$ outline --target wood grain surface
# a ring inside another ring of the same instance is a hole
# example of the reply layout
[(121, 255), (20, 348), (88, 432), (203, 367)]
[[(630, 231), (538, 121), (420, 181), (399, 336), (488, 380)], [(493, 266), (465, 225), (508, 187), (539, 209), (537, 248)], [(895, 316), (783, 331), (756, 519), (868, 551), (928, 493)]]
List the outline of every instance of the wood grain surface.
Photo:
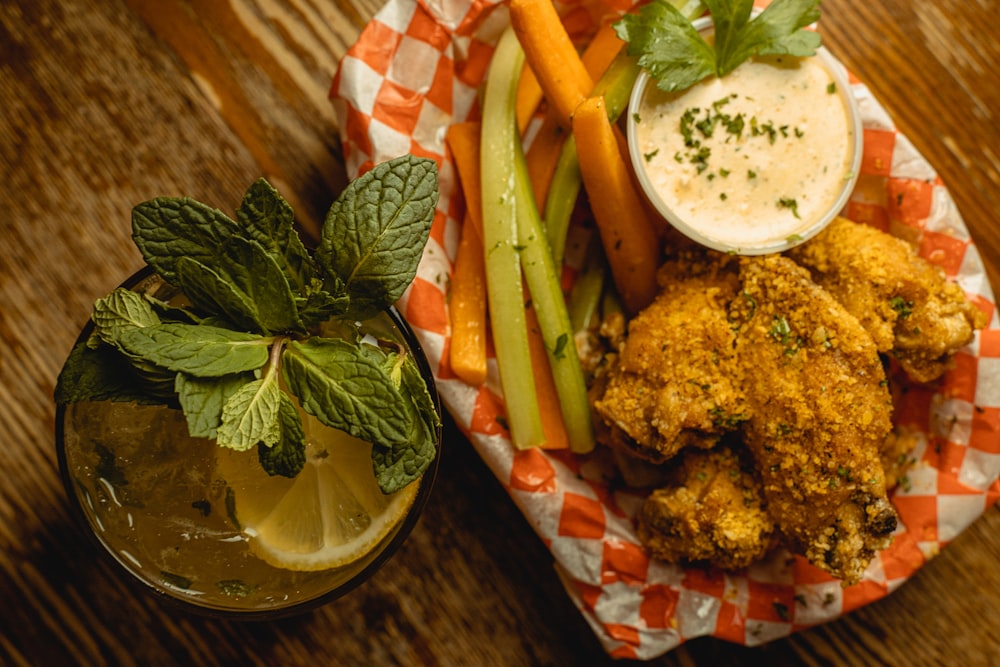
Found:
[[(266, 175), (291, 199), (305, 228), (314, 232), (344, 180), (335, 119), (326, 95), (339, 58), (380, 5), (374, 0), (6, 0), (0, 4), (0, 349), (0, 665), (589, 665), (610, 662), (564, 592), (545, 548), (462, 436), (449, 427), (436, 491), (411, 537), (377, 577), (340, 601), (300, 617), (269, 623), (224, 622), (176, 612), (124, 585), (73, 524), (55, 461), (53, 392), (55, 377), (96, 296), (106, 293), (141, 264), (127, 225), (132, 205), (154, 196), (184, 194), (230, 209), (255, 177)], [(821, 30), (828, 46), (869, 86), (949, 186), (996, 284), (1000, 275), (1000, 78), (1000, 48), (993, 32), (1000, 8), (994, 0), (825, 0)], [(1000, 513), (994, 507), (897, 592), (838, 621), (753, 650), (708, 639), (694, 640), (654, 662), (660, 665), (1000, 665)]]

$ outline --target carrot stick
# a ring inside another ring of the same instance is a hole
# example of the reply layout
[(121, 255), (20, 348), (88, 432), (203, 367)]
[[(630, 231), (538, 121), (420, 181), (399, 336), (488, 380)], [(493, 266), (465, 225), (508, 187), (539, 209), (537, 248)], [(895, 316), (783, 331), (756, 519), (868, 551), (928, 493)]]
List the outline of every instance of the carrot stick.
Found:
[[(582, 64), (593, 80), (597, 80), (609, 66), (624, 44), (615, 31), (612, 23), (606, 23), (601, 26), (580, 56)], [(523, 133), (542, 100), (544, 95), (538, 79), (529, 64), (523, 68), (518, 84), (516, 110), (519, 131)]]
[(543, 208), (553, 174), (563, 145), (569, 132), (560, 125), (558, 116), (551, 110), (546, 115), (542, 124), (525, 154), (528, 172), (536, 202), (539, 208)]
[(543, 98), (543, 93), (537, 78), (527, 63), (523, 68), (519, 79), (516, 100), (516, 118), (519, 132), (523, 134), (528, 124)]
[(635, 186), (605, 109), (603, 97), (590, 97), (578, 107), (573, 119), (573, 133), (576, 140), (582, 177), (604, 247), (615, 285), (629, 313), (634, 315), (652, 301), (656, 292), (656, 273), (660, 256), (660, 244), (641, 197)]
[(450, 360), (452, 369), (456, 376), (472, 386), (478, 386), (485, 381), (487, 374), (487, 363), (486, 344), (487, 332), (485, 263), (481, 236), (467, 212), (463, 227), (450, 286), (449, 309), (451, 328)]
[(451, 327), (451, 340), (449, 356), (453, 372), (466, 383), (477, 386), (484, 382), (487, 374), (486, 345), (487, 334), (485, 261), (483, 257), (481, 192), (480, 187), (480, 123), (470, 121), (450, 126), (446, 133), (446, 142), (450, 148), (466, 203), (466, 212), (452, 276), (449, 300), (449, 315)]
[(569, 449), (569, 438), (563, 417), (561, 405), (536, 312), (530, 304), (526, 304), (525, 311), (532, 364), (534, 371), (538, 404), (545, 438), (542, 449)]
[[(540, 209), (544, 208), (553, 174), (556, 168), (560, 152), (568, 134), (559, 124), (559, 117), (551, 111), (546, 116), (539, 130), (526, 153), (527, 165), (536, 202)], [(598, 31), (582, 54), (581, 59), (588, 72), (597, 80), (613, 61), (624, 43), (617, 35), (611, 24), (605, 24)], [(518, 109), (520, 122), (521, 87), (519, 88)], [(526, 67), (522, 75), (521, 82), (531, 70)], [(532, 78), (537, 87), (537, 80), (532, 73)], [(537, 89), (541, 96), (541, 87)]]
[(584, 66), (594, 81), (598, 81), (624, 46), (624, 42), (620, 39), (611, 23), (604, 23), (597, 31), (581, 55), (581, 60)]
[(467, 121), (450, 125), (446, 132), (446, 142), (451, 151), (465, 198), (467, 212), (480, 237), (482, 237), (482, 205), (480, 183), (480, 156), (481, 124), (477, 121)]
[(511, 24), (524, 51), (525, 57), (540, 84), (545, 96), (558, 113), (562, 126), (569, 128), (574, 109), (590, 94), (594, 82), (581, 60), (553, 5), (551, 0), (511, 0), (510, 7)]

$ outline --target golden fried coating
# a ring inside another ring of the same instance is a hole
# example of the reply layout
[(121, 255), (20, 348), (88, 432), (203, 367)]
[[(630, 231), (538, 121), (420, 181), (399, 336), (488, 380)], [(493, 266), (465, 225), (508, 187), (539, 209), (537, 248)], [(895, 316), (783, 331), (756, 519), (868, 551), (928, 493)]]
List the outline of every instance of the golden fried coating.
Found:
[(858, 319), (874, 340), (880, 352), (891, 352), (908, 376), (917, 382), (928, 382), (937, 378), (949, 368), (954, 353), (973, 339), (974, 331), (986, 325), (986, 316), (968, 301), (960, 286), (946, 279), (941, 269), (922, 258), (904, 241), (869, 226), (838, 218), (813, 239), (790, 251), (788, 255), (811, 271), (814, 280), (828, 291)]
[(761, 477), (768, 511), (794, 551), (801, 553), (812, 563), (848, 583), (857, 582), (876, 551), (887, 548), (898, 518), (888, 500), (880, 451), (891, 429), (891, 399), (882, 363), (870, 334), (827, 292), (815, 285), (806, 271), (787, 258), (777, 255), (741, 260), (742, 299), (733, 302), (732, 319), (739, 323), (736, 356), (746, 369), (743, 385), (751, 419), (743, 427), (744, 441), (753, 455)]
[[(898, 518), (886, 495), (908, 466), (915, 436), (891, 427), (892, 404), (882, 353), (891, 353), (907, 376), (920, 382), (936, 378), (946, 369), (956, 349), (968, 343), (985, 318), (937, 268), (916, 256), (907, 244), (867, 227), (839, 219), (820, 236), (785, 256), (737, 257), (683, 247), (660, 269), (660, 297), (618, 333), (592, 394), (598, 439), (613, 449), (676, 468), (666, 486), (650, 494), (638, 517), (640, 539), (654, 557), (674, 562), (704, 561), (725, 568), (739, 568), (763, 555), (774, 536), (817, 566), (848, 583), (857, 582), (876, 552), (888, 546)], [(721, 472), (740, 451), (747, 453), (757, 473), (742, 472), (725, 486)], [(628, 478), (649, 483), (671, 467), (642, 467)], [(740, 493), (750, 500), (742, 507), (735, 500)]]
[(890, 490), (898, 486), (915, 460), (911, 455), (918, 443), (920, 436), (918, 432), (902, 427), (896, 427), (886, 438), (880, 452), (880, 456), (886, 480), (886, 488)]
[(754, 478), (751, 467), (726, 445), (720, 445), (712, 450), (687, 449), (678, 458), (681, 464), (672, 471), (671, 485), (651, 493), (644, 502), (638, 516), (637, 532), (641, 541), (653, 557), (674, 563), (707, 563), (723, 569), (738, 569), (749, 565), (762, 557), (773, 544), (774, 524), (764, 506), (760, 485)]
[(606, 444), (631, 450), (637, 455), (655, 462), (666, 461), (687, 445), (711, 446), (743, 416), (743, 405), (738, 368), (734, 362), (733, 330), (727, 319), (727, 306), (737, 295), (738, 284), (735, 263), (718, 254), (708, 261), (700, 253), (666, 263), (661, 270), (662, 291), (652, 305), (629, 322), (627, 335), (602, 382), (603, 390), (592, 406), (603, 422), (599, 435)]

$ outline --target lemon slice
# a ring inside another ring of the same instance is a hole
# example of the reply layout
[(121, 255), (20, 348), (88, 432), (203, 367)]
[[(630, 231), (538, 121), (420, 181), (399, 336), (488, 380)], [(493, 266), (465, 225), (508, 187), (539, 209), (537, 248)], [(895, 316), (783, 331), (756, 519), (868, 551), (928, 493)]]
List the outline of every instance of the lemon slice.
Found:
[(403, 518), (414, 501), (419, 485), (416, 481), (393, 495), (383, 495), (373, 474), (370, 444), (323, 425), (310, 416), (303, 414), (306, 433), (306, 465), (295, 478), (268, 475), (259, 465), (255, 451), (239, 452), (218, 446), (217, 472), (233, 491), (236, 515), (252, 553), (274, 567), (298, 571), (316, 571), (343, 567), (371, 553)]

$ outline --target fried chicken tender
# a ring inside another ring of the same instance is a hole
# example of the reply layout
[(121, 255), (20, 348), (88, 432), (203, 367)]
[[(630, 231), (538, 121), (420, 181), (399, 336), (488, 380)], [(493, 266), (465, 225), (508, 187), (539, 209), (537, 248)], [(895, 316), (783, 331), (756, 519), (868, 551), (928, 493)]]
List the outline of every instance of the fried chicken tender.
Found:
[(942, 269), (919, 257), (909, 243), (869, 226), (838, 218), (816, 237), (787, 253), (794, 260), (809, 269), (815, 281), (828, 291), (858, 319), (874, 340), (880, 352), (893, 354), (908, 377), (918, 382), (930, 382), (941, 376), (950, 366), (954, 353), (973, 339), (974, 331), (986, 326), (986, 316), (969, 301), (959, 285), (947, 280)]
[(736, 569), (745, 567), (762, 558), (774, 544), (774, 523), (764, 506), (760, 484), (754, 477), (752, 466), (727, 445), (720, 445), (712, 450), (686, 449), (678, 458), (681, 464), (671, 471), (670, 485), (652, 492), (643, 503), (638, 516), (637, 531), (640, 539), (653, 557), (676, 563), (707, 563), (723, 569)]
[(685, 446), (709, 447), (733, 427), (729, 422), (743, 413), (743, 398), (739, 386), (741, 381), (734, 358), (734, 332), (727, 318), (727, 306), (738, 293), (738, 277), (735, 263), (719, 253), (711, 259), (699, 252), (665, 263), (658, 276), (663, 290), (651, 305), (629, 322), (627, 337), (602, 381), (602, 392), (592, 404), (600, 420), (599, 436), (605, 444), (626, 449), (649, 461), (660, 462), (668, 460)]
[(808, 272), (784, 256), (775, 255), (741, 260), (742, 299), (733, 301), (732, 319), (740, 324), (735, 355), (745, 368), (744, 387), (750, 418), (743, 427), (744, 440), (755, 459), (762, 481), (767, 509), (790, 546), (815, 565), (850, 584), (858, 581), (874, 554), (888, 546), (898, 516), (888, 500), (880, 452), (891, 430), (891, 398), (881, 360), (870, 335), (832, 296), (812, 282)]
[[(639, 538), (654, 557), (673, 562), (707, 562), (723, 568), (739, 568), (757, 559), (778, 539), (815, 565), (847, 583), (857, 582), (876, 552), (888, 547), (898, 519), (886, 489), (897, 482), (914, 441), (910, 435), (891, 430), (892, 399), (876, 335), (888, 316), (861, 322), (841, 300), (857, 306), (875, 297), (849, 297), (835, 291), (846, 279), (827, 289), (817, 284), (808, 270), (786, 256), (742, 257), (685, 248), (666, 261), (659, 275), (661, 295), (614, 337), (615, 346), (592, 393), (598, 440), (604, 444), (652, 462), (676, 466), (667, 485), (650, 494), (638, 517)], [(912, 291), (894, 291), (920, 318), (943, 310), (946, 303), (964, 312), (958, 301), (918, 296)], [(757, 471), (723, 480), (739, 452), (745, 452)], [(893, 321), (888, 345), (897, 352), (907, 349)], [(912, 371), (919, 357), (902, 353)], [(976, 324), (975, 315), (962, 316), (968, 327)], [(657, 478), (642, 469), (644, 481)], [(922, 277), (925, 294), (931, 279)], [(888, 313), (896, 313), (888, 296)], [(895, 260), (883, 267), (887, 275)]]

